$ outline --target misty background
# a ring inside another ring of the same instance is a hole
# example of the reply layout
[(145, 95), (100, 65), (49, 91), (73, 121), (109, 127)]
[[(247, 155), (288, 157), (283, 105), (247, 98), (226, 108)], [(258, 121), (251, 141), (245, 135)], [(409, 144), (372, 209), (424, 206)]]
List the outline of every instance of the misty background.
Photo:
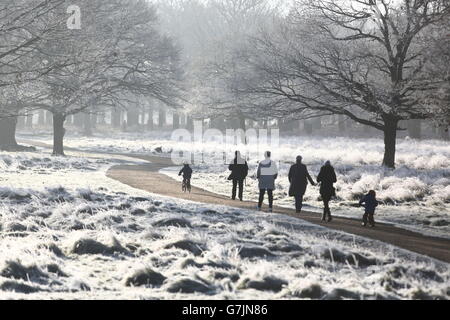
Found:
[[(385, 151), (382, 163), (388, 167), (395, 167), (396, 138), (448, 140), (449, 108), (449, 10), (447, 1), (375, 1), (371, 0), (355, 1), (321, 0), (317, 1), (218, 0), (202, 1), (133, 1), (129, 0), (91, 1), (30, 1), (3, 1), (0, 19), (0, 94), (1, 100), (0, 147), (7, 150), (18, 148), (14, 133), (50, 133), (54, 135), (54, 154), (64, 154), (63, 141), (65, 135), (78, 134), (89, 136), (97, 132), (109, 133), (119, 131), (136, 132), (170, 130), (182, 127), (192, 129), (194, 119), (204, 121), (206, 127), (219, 129), (280, 128), (282, 135), (309, 136), (384, 137)], [(69, 30), (66, 24), (72, 13), (66, 10), (71, 4), (80, 7), (81, 30)]]

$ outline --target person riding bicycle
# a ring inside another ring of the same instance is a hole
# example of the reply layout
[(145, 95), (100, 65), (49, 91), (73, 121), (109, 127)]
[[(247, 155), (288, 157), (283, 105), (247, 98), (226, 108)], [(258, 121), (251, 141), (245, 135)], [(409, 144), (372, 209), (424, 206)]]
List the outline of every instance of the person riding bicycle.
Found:
[(191, 186), (190, 182), (192, 175), (193, 171), (189, 165), (190, 164), (185, 163), (184, 166), (179, 173), (179, 176), (183, 175), (183, 185), (185, 185), (189, 191), (190, 189), (191, 191)]

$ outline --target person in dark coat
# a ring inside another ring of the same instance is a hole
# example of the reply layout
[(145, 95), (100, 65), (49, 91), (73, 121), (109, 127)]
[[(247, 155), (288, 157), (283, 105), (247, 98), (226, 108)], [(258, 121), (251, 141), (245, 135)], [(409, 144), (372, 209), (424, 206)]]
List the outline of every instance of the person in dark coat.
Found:
[(240, 201), (243, 201), (243, 194), (244, 182), (248, 174), (248, 170), (249, 170), (247, 162), (241, 156), (240, 152), (236, 150), (235, 154), (235, 158), (229, 166), (229, 170), (232, 172), (228, 180), (232, 180), (233, 184), (232, 193), (232, 199), (235, 200), (237, 192), (237, 187), (239, 187), (239, 197)]
[(313, 186), (315, 183), (311, 177), (306, 166), (302, 162), (302, 157), (298, 156), (296, 160), (296, 164), (291, 167), (289, 173), (289, 180), (290, 184), (289, 195), (290, 196), (295, 198), (296, 208), (296, 213), (301, 213), (303, 205), (303, 198), (307, 188), (308, 180)]
[(333, 184), (337, 182), (336, 174), (334, 169), (332, 166), (330, 161), (327, 161), (321, 169), (319, 174), (317, 178), (317, 182), (321, 184), (320, 191), (324, 205), (324, 211), (322, 221), (326, 221), (331, 222), (332, 220), (331, 211), (329, 207), (329, 203), (332, 197), (336, 195), (335, 189)]
[(191, 180), (193, 171), (189, 164), (184, 164), (184, 167), (180, 170), (179, 175), (179, 176), (183, 176), (183, 179), (186, 184), (187, 188), (190, 189), (191, 187)]
[(359, 203), (359, 204), (364, 206), (365, 208), (365, 213), (363, 217), (363, 221), (362, 226), (366, 227), (368, 223), (370, 228), (375, 226), (374, 216), (377, 205), (378, 207), (378, 202), (376, 198), (376, 191), (372, 190), (364, 197), (363, 198)]

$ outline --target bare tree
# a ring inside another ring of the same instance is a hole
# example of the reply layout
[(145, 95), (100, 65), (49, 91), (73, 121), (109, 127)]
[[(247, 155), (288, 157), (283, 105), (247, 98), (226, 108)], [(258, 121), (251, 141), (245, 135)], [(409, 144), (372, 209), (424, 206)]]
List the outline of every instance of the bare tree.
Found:
[(266, 98), (266, 109), (281, 115), (293, 114), (305, 118), (328, 114), (343, 115), (359, 123), (376, 128), (384, 132), (385, 150), (383, 165), (393, 168), (395, 164), (396, 138), (400, 120), (429, 118), (431, 114), (419, 98), (425, 93), (435, 95), (443, 83), (441, 79), (431, 79), (425, 69), (429, 57), (422, 39), (431, 27), (447, 19), (449, 15), (448, 1), (404, 0), (400, 1), (372, 0), (347, 1), (341, 0), (313, 0), (309, 1), (299, 1), (277, 34), (264, 34), (254, 41), (254, 51), (245, 57), (244, 62), (253, 66), (255, 77), (245, 79), (246, 88), (240, 91)]
[(428, 57), (427, 61), (424, 67), (424, 71), (427, 79), (431, 79), (436, 85), (436, 90), (430, 91), (417, 91), (417, 97), (425, 108), (427, 108), (429, 113), (434, 115), (432, 119), (439, 130), (442, 139), (449, 140), (450, 114), (450, 34), (450, 29), (449, 18), (436, 25), (423, 36), (423, 45), (426, 49), (426, 53)]
[(50, 12), (64, 4), (64, 0), (5, 0), (0, 3), (0, 147), (10, 149), (20, 149), (15, 138), (15, 133), (18, 115), (25, 114), (32, 106), (33, 101), (40, 93), (34, 92), (32, 83), (57, 66), (44, 63), (33, 55), (38, 49), (44, 38), (51, 38), (56, 27), (62, 21), (50, 20), (45, 19)]
[(176, 106), (179, 95), (181, 74), (178, 61), (178, 51), (169, 39), (161, 35), (157, 29), (157, 19), (154, 8), (144, 1), (130, 0), (99, 1), (87, 0), (82, 3), (83, 17), (83, 30), (60, 30), (61, 36), (58, 42), (49, 41), (40, 53), (49, 60), (70, 60), (65, 66), (47, 73), (41, 80), (41, 89), (47, 94), (38, 102), (38, 106), (53, 113), (54, 145), (53, 152), (57, 155), (64, 155), (63, 139), (65, 134), (64, 123), (67, 117), (99, 105), (123, 105), (138, 96), (152, 97), (162, 101), (169, 105)]

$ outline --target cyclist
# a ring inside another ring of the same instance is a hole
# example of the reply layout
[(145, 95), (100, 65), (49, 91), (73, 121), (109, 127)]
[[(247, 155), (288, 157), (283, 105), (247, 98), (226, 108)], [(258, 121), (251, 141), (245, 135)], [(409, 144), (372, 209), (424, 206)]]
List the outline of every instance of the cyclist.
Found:
[(193, 171), (189, 165), (190, 164), (185, 163), (183, 168), (180, 170), (179, 175), (180, 177), (182, 174), (183, 178), (183, 190), (185, 186), (189, 191), (191, 190), (191, 186), (190, 182), (192, 175)]

